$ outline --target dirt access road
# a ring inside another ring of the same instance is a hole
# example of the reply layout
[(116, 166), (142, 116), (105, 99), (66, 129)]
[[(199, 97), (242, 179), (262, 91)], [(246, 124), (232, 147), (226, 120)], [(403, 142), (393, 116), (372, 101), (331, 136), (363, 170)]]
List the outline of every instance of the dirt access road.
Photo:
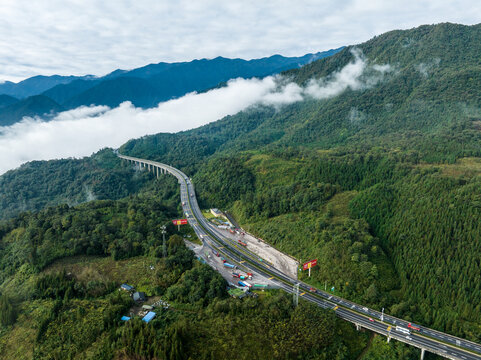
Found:
[(246, 248), (284, 273), (289, 276), (296, 279), (299, 264), (295, 259), (281, 252), (262, 240), (257, 238), (250, 234), (246, 233), (243, 235), (235, 233), (233, 235), (229, 230), (219, 229), (217, 230), (234, 243), (238, 245), (240, 240), (241, 241), (247, 244)]

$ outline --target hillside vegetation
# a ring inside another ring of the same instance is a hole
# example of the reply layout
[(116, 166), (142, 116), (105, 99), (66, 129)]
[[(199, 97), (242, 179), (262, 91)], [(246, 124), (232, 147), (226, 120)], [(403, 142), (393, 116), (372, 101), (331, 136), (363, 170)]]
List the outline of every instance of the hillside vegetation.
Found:
[[(481, 58), (481, 25), (469, 26), (441, 24), (404, 31), (393, 31), (356, 46), (369, 70), (375, 65), (389, 67), (384, 77), (370, 82), (369, 71), (364, 74), (364, 86), (356, 90), (348, 89), (336, 96), (322, 100), (309, 99), (277, 108), (255, 107), (194, 130), (173, 134), (159, 134), (129, 141), (120, 148), (121, 153), (173, 164), (192, 176), (202, 206), (228, 209), (244, 227), (284, 251), (302, 260), (318, 258), (319, 262), (310, 279), (302, 278), (318, 287), (329, 286), (335, 293), (412, 321), (476, 341), (481, 341), (479, 266), (481, 262), (479, 221), (481, 180)], [(284, 74), (292, 81), (304, 86), (313, 78), (330, 78), (355, 59), (351, 46), (332, 56)], [(374, 337), (364, 359), (380, 359), (384, 353), (399, 360), (414, 357), (411, 349), (384, 344)], [(15, 200), (9, 203), (13, 211), (23, 205)], [(139, 188), (150, 186), (150, 182), (138, 183)], [(366, 344), (363, 339), (355, 338), (358, 344)], [(267, 350), (273, 343), (265, 339)], [(297, 357), (310, 358), (308, 352)]]
[[(367, 289), (371, 293), (370, 302), (380, 307), (388, 304), (392, 314), (475, 340), (481, 340), (479, 309), (478, 266), (480, 262), (478, 212), (479, 174), (475, 165), (481, 156), (481, 87), (481, 63), (479, 59), (481, 26), (441, 24), (385, 34), (355, 47), (361, 50), (368, 64), (389, 65), (392, 70), (378, 85), (344, 92), (328, 100), (309, 100), (285, 106), (279, 112), (269, 108), (251, 109), (192, 131), (172, 135), (160, 134), (128, 142), (120, 149), (128, 154), (169, 162), (197, 175), (194, 179), (205, 206), (222, 206), (232, 210), (243, 225), (292, 255), (304, 258), (318, 257), (324, 260), (329, 274), (314, 275), (314, 283), (320, 285), (327, 281), (350, 298), (368, 300)], [(295, 83), (305, 84), (312, 78), (328, 76), (350, 62), (354, 56), (348, 47), (335, 55), (286, 73)], [(362, 276), (367, 283), (355, 279), (356, 268), (364, 262), (366, 267), (376, 265), (379, 278)], [(350, 238), (351, 244), (333, 241), (337, 236)], [(329, 245), (336, 256), (327, 256)], [(344, 215), (336, 217), (335, 207)], [(379, 287), (387, 278), (389, 286)], [(372, 252), (372, 246), (377, 246), (377, 255)]]
[[(228, 298), (225, 280), (211, 268), (196, 261), (170, 222), (177, 211), (158, 204), (169, 201), (170, 194), (159, 195), (158, 189), (152, 189), (125, 200), (94, 201), (76, 207), (58, 206), (32, 214), (24, 214), (0, 225), (1, 244), (0, 359), (104, 359), (121, 358), (144, 359), (220, 359), (234, 356), (238, 359), (264, 358), (351, 359), (359, 356), (367, 342), (367, 334), (356, 332), (352, 326), (335, 317), (334, 313), (303, 301), (295, 308), (289, 295), (273, 290), (258, 297), (241, 300)], [(125, 323), (119, 319), (138, 308), (127, 293), (119, 290), (119, 285), (126, 282), (149, 295), (149, 304), (162, 298), (170, 304), (168, 309), (156, 308), (156, 318), (148, 324), (136, 317)], [(160, 229), (161, 224), (168, 224), (167, 256), (163, 257)], [(172, 184), (162, 184), (163, 188), (170, 188)], [(336, 336), (340, 333), (347, 334), (345, 338)]]
[(0, 219), (7, 219), (23, 211), (37, 211), (49, 206), (64, 204), (74, 205), (96, 199), (119, 199), (137, 191), (146, 183), (149, 177), (140, 172), (136, 172), (121, 161), (109, 148), (108, 150), (102, 150), (90, 157), (81, 159), (69, 159), (49, 161), (36, 161), (25, 164), (16, 170), (7, 172), (0, 177)]

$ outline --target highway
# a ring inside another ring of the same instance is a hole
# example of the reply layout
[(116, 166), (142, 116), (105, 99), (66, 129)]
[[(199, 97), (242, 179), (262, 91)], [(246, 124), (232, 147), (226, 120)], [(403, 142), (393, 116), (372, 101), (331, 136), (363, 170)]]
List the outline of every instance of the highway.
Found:
[(365, 328), (388, 337), (411, 345), (421, 349), (421, 360), (425, 350), (449, 359), (470, 360), (481, 360), (481, 345), (473, 342), (431, 329), (422, 326), (420, 331), (411, 330), (409, 334), (396, 330), (396, 326), (407, 329), (410, 322), (384, 314), (382, 321), (380, 312), (349, 301), (320, 290), (310, 291), (311, 286), (288, 276), (263, 261), (256, 255), (243, 248), (238, 247), (220, 233), (203, 215), (197, 203), (194, 186), (188, 177), (181, 171), (168, 165), (153, 161), (126, 156), (118, 154), (118, 156), (152, 172), (158, 176), (162, 173), (168, 173), (176, 177), (180, 185), (182, 207), (190, 225), (206, 246), (220, 252), (233, 263), (240, 267), (250, 270), (276, 281), (280, 287), (289, 293), (294, 293), (294, 286), (298, 283), (300, 297), (327, 309), (331, 309), (341, 318), (354, 324), (359, 328)]

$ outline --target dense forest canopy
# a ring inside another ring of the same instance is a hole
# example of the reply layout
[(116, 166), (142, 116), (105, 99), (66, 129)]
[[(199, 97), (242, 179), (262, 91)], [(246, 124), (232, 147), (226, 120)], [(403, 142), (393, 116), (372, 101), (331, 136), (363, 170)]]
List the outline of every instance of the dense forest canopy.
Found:
[[(345, 90), (340, 95), (322, 100), (309, 99), (278, 108), (259, 106), (193, 130), (174, 134), (159, 134), (128, 141), (119, 151), (128, 155), (160, 161), (180, 168), (193, 179), (201, 206), (228, 209), (243, 227), (298, 259), (320, 259), (309, 280), (301, 273), (301, 278), (318, 287), (334, 287), (334, 293), (417, 323), (481, 342), (480, 234), (481, 146), (481, 25), (469, 26), (442, 24), (386, 33), (357, 46), (366, 64), (390, 66), (391, 71), (375, 85)], [(355, 358), (369, 345), (362, 359), (417, 358), (416, 351), (398, 344), (387, 344), (352, 331), (351, 327), (308, 305), (293, 310), (281, 293), (244, 301), (227, 299), (221, 278), (191, 260), (187, 251), (180, 250), (167, 262), (158, 250), (158, 233), (154, 226), (179, 213), (176, 181), (157, 180), (122, 163), (107, 149), (88, 159), (30, 163), (0, 177), (0, 214), (6, 221), (0, 226), (2, 279), (2, 324), (21, 323), (27, 307), (17, 303), (30, 296), (53, 312), (44, 311), (43, 335), (55, 331), (47, 324), (65, 324), (69, 317), (58, 315), (69, 309), (74, 312), (98, 293), (97, 309), (112, 301), (120, 307), (124, 302), (109, 293), (109, 284), (75, 287), (69, 277), (34, 281), (19, 296), (10, 290), (19, 278), (39, 275), (62, 257), (88, 253), (121, 261), (139, 256), (156, 257), (169, 270), (148, 289), (182, 305), (183, 313), (165, 313), (150, 328), (135, 321), (122, 328), (110, 328), (111, 320), (107, 320), (97, 342), (72, 351), (72, 356), (92, 346), (91, 352), (102, 359), (121, 354), (132, 357), (181, 358), (204, 345), (198, 358), (221, 358), (233, 355), (225, 349), (233, 349), (239, 358), (248, 358), (248, 351), (238, 344), (249, 343), (253, 357), (282, 357), (273, 344), (282, 342), (290, 358), (345, 359)], [(283, 74), (303, 87), (311, 78), (327, 78), (354, 59), (350, 46), (333, 56)], [(317, 316), (321, 338), (307, 338), (300, 344), (279, 329), (308, 326), (310, 316)], [(87, 200), (85, 186), (100, 200), (73, 207), (58, 204), (78, 204)], [(50, 282), (58, 284), (60, 298), (67, 297), (69, 306), (55, 298), (55, 293), (45, 285)], [(24, 210), (37, 211), (48, 205), (57, 206), (35, 213), (18, 213)], [(206, 284), (201, 289), (191, 285), (198, 280)], [(50, 348), (38, 346), (40, 357)], [(49, 341), (41, 334), (39, 344)]]

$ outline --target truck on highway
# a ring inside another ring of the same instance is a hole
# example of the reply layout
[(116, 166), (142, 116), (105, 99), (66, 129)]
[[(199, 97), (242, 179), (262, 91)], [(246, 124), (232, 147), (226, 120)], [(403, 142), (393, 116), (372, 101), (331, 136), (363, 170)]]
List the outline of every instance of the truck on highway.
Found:
[(247, 284), (242, 281), (238, 281), (238, 285), (242, 286), (243, 287), (248, 287)]
[(236, 266), (232, 264), (225, 262), (224, 261), (224, 266), (229, 268), (236, 269)]
[(243, 282), (245, 285), (246, 286), (250, 288), (252, 287), (252, 285), (244, 281)]
[(253, 287), (255, 289), (267, 289), (268, 285), (264, 284), (254, 284)]
[(411, 333), (409, 329), (399, 326), (396, 326), (396, 331), (400, 332), (407, 335), (410, 335)]
[(412, 329), (413, 330), (419, 331), (421, 330), (419, 325), (414, 324), (412, 323), (408, 323), (408, 328)]
[(248, 245), (246, 243), (240, 240), (238, 240), (238, 243), (243, 246), (245, 247)]
[(234, 278), (238, 278), (241, 276), (237, 273), (234, 273), (232, 274)]

